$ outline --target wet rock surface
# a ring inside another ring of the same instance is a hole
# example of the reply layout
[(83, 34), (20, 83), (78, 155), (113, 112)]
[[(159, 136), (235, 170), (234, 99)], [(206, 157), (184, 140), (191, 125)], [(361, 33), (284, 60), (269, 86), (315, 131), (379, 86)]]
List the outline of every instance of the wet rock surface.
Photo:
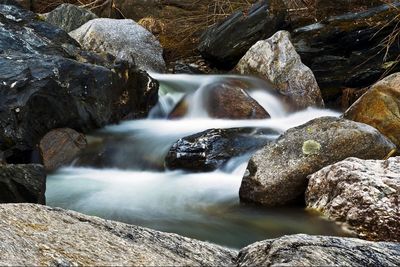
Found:
[(70, 35), (81, 44), (83, 48), (100, 53), (110, 53), (118, 59), (126, 60), (140, 69), (147, 71), (160, 72), (165, 72), (165, 63), (162, 56), (163, 50), (160, 44), (154, 35), (134, 21), (127, 19), (121, 20), (101, 18), (92, 20), (88, 22), (79, 28), (71, 32)]
[(205, 31), (202, 36), (198, 49), (203, 57), (211, 62), (220, 68), (229, 69), (233, 68), (250, 47), (259, 40), (268, 38), (274, 34), (283, 24), (284, 16), (279, 10), (274, 10), (276, 3), (273, 1), (261, 1), (251, 7), (248, 12), (240, 11), (234, 13), (223, 21)]
[(395, 266), (400, 264), (400, 246), (398, 243), (380, 242), (371, 242), (350, 238), (343, 238), (323, 236), (312, 236), (301, 234), (298, 235), (286, 236), (279, 238), (255, 243), (241, 250), (237, 260), (238, 266), (338, 266), (336, 265), (345, 266)]
[(0, 203), (14, 203), (27, 202), (32, 203), (45, 204), (46, 176), (43, 166), (31, 164), (31, 165), (0, 165)]
[(98, 18), (97, 15), (86, 9), (75, 5), (69, 4), (62, 4), (55, 9), (50, 12), (43, 15), (45, 21), (64, 30), (64, 31), (69, 32), (78, 28), (90, 20)]
[(371, 160), (362, 160), (355, 158), (350, 158), (327, 167), (309, 176), (309, 183), (306, 195), (307, 208), (320, 212), (329, 218), (339, 222), (343, 222), (361, 238), (372, 240), (391, 241), (400, 242), (400, 208), (399, 204), (400, 188), (400, 156), (386, 160), (377, 161)]
[(86, 136), (72, 129), (66, 128), (62, 129), (56, 129), (51, 131), (44, 136), (41, 140), (39, 146), (40, 151), (43, 161), (46, 170), (50, 171), (66, 165), (72, 162), (72, 161), (79, 153), (83, 149), (87, 146)]
[(350, 87), (359, 88), (367, 86), (377, 81), (384, 72), (394, 72), (398, 69), (400, 65), (394, 65), (399, 54), (400, 48), (399, 42), (395, 40), (387, 49), (381, 45), (384, 41), (393, 31), (398, 20), (396, 18), (398, 13), (397, 9), (392, 7), (392, 5), (399, 7), (400, 3), (394, 3), (390, 5), (383, 5), (376, 7), (357, 13), (350, 13), (338, 16), (331, 17), (318, 23), (299, 28), (292, 32), (292, 41), (304, 64), (311, 68), (324, 95), (324, 99), (330, 101), (334, 99), (339, 95), (341, 87)]
[(345, 112), (344, 117), (348, 119), (368, 124), (376, 128), (393, 142), (397, 145), (398, 149), (400, 149), (400, 73), (396, 73), (387, 77), (374, 85), (355, 103)]
[(243, 178), (239, 194), (242, 201), (259, 203), (268, 206), (284, 205), (292, 202), (303, 195), (308, 183), (307, 176), (329, 165), (353, 156), (365, 159), (383, 159), (395, 148), (394, 144), (374, 128), (365, 124), (332, 117), (323, 117), (311, 121), (303, 125), (291, 129), (286, 132), (273, 143), (256, 152), (250, 160), (248, 166), (248, 174)]
[(260, 41), (253, 45), (241, 59), (235, 68), (240, 74), (259, 76), (271, 82), (275, 90), (286, 97), (286, 101), (290, 103), (296, 109), (303, 109), (310, 106), (323, 107), (324, 104), (322, 99), (320, 90), (316, 81), (314, 75), (310, 69), (302, 63), (300, 57), (295, 50), (290, 40), (290, 34), (285, 31), (279, 31), (270, 38), (266, 40)]
[(0, 205), (0, 265), (29, 265), (33, 266), (46, 265), (61, 265), (65, 266), (86, 265), (97, 266), (114, 265), (155, 266), (232, 266), (236, 252), (208, 243), (187, 238), (174, 234), (164, 233), (144, 228), (106, 220), (88, 216), (74, 212), (37, 205), (23, 204)]
[(181, 169), (191, 171), (212, 171), (221, 167), (232, 158), (245, 155), (258, 150), (271, 141), (271, 135), (278, 134), (266, 129), (242, 128), (234, 128), (232, 129), (212, 129), (180, 139), (172, 146), (167, 155), (165, 161), (166, 167), (170, 169)]

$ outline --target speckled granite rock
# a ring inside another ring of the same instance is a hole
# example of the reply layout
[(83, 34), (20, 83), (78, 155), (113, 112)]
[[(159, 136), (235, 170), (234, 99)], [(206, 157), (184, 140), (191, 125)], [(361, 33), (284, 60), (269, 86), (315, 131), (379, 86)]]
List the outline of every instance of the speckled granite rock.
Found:
[(372, 240), (393, 241), (400, 242), (400, 207), (399, 203), (400, 193), (400, 156), (386, 160), (362, 160), (355, 158), (350, 158), (327, 167), (309, 176), (309, 183), (306, 195), (306, 199), (308, 208), (319, 211), (331, 219), (346, 223), (360, 237)]
[(74, 266), (78, 265), (91, 266), (198, 266), (232, 266), (236, 253), (227, 249), (207, 243), (187, 238), (174, 234), (164, 233), (144, 228), (101, 219), (84, 215), (74, 212), (37, 205), (29, 204), (2, 204), (0, 208), (0, 265), (27, 266), (46, 266), (50, 265), (65, 266)]

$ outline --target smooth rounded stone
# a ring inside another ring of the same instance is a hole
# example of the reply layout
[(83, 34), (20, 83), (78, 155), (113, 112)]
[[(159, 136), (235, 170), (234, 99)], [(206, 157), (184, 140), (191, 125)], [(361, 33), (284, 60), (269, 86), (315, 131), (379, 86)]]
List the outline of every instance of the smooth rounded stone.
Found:
[(236, 252), (205, 242), (199, 241), (173, 234), (160, 232), (140, 227), (88, 216), (71, 211), (30, 204), (6, 204), (0, 206), (0, 265), (29, 266), (55, 265), (60, 266), (193, 266), (233, 266)]
[(387, 242), (371, 242), (353, 238), (347, 238), (323, 236), (312, 236), (303, 234), (299, 234), (258, 242), (253, 244), (241, 250), (237, 260), (238, 266), (358, 266), (362, 267), (369, 266), (398, 266), (400, 263), (400, 244)]
[(212, 129), (179, 139), (170, 149), (166, 157), (165, 162), (166, 167), (170, 169), (181, 169), (191, 171), (213, 171), (221, 167), (232, 158), (248, 154), (253, 152), (269, 143), (271, 139), (267, 135), (278, 135), (269, 129), (239, 128), (233, 128), (231, 129)]
[(39, 146), (40, 151), (43, 161), (45, 168), (49, 171), (54, 170), (60, 167), (71, 163), (74, 158), (87, 146), (87, 141), (85, 135), (78, 132), (72, 129), (66, 128), (52, 130), (41, 139)]
[(203, 57), (220, 68), (229, 69), (233, 68), (250, 47), (258, 41), (272, 36), (284, 23), (284, 14), (281, 9), (276, 6), (281, 6), (280, 1), (260, 1), (252, 6), (249, 11), (237, 11), (221, 22), (211, 27), (205, 31), (201, 37), (200, 42), (197, 48)]
[(259, 41), (251, 47), (241, 59), (235, 68), (239, 73), (249, 75), (255, 75), (267, 80), (272, 84), (274, 89), (284, 96), (286, 101), (295, 106), (295, 109), (303, 109), (310, 106), (323, 107), (324, 105), (320, 90), (313, 73), (307, 66), (303, 64), (300, 58), (290, 40), (290, 34), (285, 31), (279, 31), (270, 38), (265, 40)]
[(46, 176), (45, 170), (42, 165), (37, 165), (33, 164), (27, 165), (0, 165), (0, 203), (20, 203), (25, 202), (32, 203), (45, 204)]
[(62, 4), (55, 9), (50, 12), (43, 15), (45, 21), (62, 29), (67, 32), (69, 32), (78, 28), (90, 20), (98, 18), (94, 13), (84, 8), (71, 4)]
[[(397, 27), (399, 2), (390, 3), (370, 8), (364, 11), (347, 13), (339, 16), (333, 16), (319, 22), (296, 29), (292, 31), (292, 41), (303, 62), (312, 70), (321, 89), (325, 102), (334, 102), (341, 94), (342, 88), (361, 88), (369, 86), (381, 78), (384, 73), (389, 74), (400, 70), (400, 64), (395, 65), (400, 51), (400, 44), (398, 35), (388, 50), (382, 46), (386, 39)], [(339, 4), (331, 1), (333, 6)]]
[(345, 112), (344, 117), (348, 119), (368, 124), (376, 128), (395, 143), (400, 150), (400, 73), (396, 73), (387, 77), (374, 85), (357, 101)]
[(275, 206), (289, 204), (295, 201), (305, 193), (308, 181), (307, 176), (329, 165), (350, 157), (356, 157), (366, 159), (383, 159), (395, 148), (394, 144), (374, 128), (368, 125), (334, 117), (322, 117), (295, 128), (290, 129), (283, 134), (276, 142), (266, 146), (254, 154), (250, 160), (247, 168), (249, 172), (243, 178), (239, 193), (242, 201), (258, 203), (267, 206)]
[(306, 194), (306, 202), (309, 209), (320, 212), (330, 219), (345, 223), (348, 228), (354, 231), (359, 237), (371, 240), (390, 241), (400, 242), (400, 209), (399, 205), (400, 187), (400, 156), (386, 160), (363, 160), (355, 158), (350, 158), (327, 167), (309, 176), (309, 182)]
[[(236, 120), (245, 119), (263, 119), (270, 118), (270, 116), (266, 110), (245, 91), (246, 86), (242, 81), (233, 79), (228, 81), (227, 79), (223, 81), (217, 81), (199, 89), (195, 93), (185, 96), (175, 107), (170, 113), (168, 117), (171, 119), (181, 118), (194, 112), (198, 109), (205, 110), (209, 117), (221, 119), (232, 119)], [(203, 103), (198, 103), (200, 98)]]
[(142, 117), (157, 100), (152, 96), (157, 95), (157, 86), (149, 88), (149, 80), (147, 74), (130, 68), (128, 62), (117, 61), (111, 56), (103, 56), (82, 50), (77, 42), (64, 31), (48, 23), (39, 20), (36, 14), (13, 5), (0, 4), (0, 22), (3, 26), (0, 30), (0, 81), (0, 150), (4, 150), (8, 163), (32, 163), (32, 154), (41, 138), (52, 129), (66, 127), (85, 133), (110, 123), (118, 121), (129, 113), (137, 114)]
[(165, 63), (162, 55), (163, 50), (159, 42), (154, 35), (134, 21), (129, 19), (120, 20), (114, 19), (101, 18), (92, 20), (88, 22), (79, 28), (69, 33), (72, 37), (80, 43), (83, 48), (100, 53), (107, 52), (119, 59), (126, 60), (138, 68), (146, 71), (161, 72), (165, 72)]

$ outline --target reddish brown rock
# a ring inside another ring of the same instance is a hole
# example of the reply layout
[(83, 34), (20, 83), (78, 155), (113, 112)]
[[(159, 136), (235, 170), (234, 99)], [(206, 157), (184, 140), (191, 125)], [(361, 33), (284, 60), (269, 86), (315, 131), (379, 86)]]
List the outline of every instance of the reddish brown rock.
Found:
[(87, 143), (85, 135), (79, 133), (72, 129), (66, 128), (61, 129), (56, 129), (50, 132), (44, 136), (40, 142), (40, 151), (43, 159), (43, 163), (46, 169), (50, 171), (58, 168), (71, 162), (81, 150), (87, 146)]

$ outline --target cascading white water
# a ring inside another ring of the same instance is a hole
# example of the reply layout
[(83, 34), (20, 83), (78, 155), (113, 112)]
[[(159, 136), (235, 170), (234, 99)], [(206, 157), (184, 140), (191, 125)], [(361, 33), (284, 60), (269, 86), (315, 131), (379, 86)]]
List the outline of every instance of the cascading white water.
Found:
[[(208, 129), (217, 128), (254, 127), (269, 128), (281, 133), (288, 129), (302, 124), (314, 118), (324, 116), (339, 116), (336, 112), (311, 108), (300, 112), (290, 114), (270, 90), (269, 85), (255, 78), (232, 76), (170, 75), (152, 74), (160, 83), (160, 101), (147, 120), (126, 121), (120, 124), (106, 127), (99, 132), (99, 136), (117, 137), (119, 144), (113, 148), (113, 162), (109, 168), (81, 167), (70, 167), (61, 169), (48, 178), (46, 197), (49, 205), (72, 209), (86, 213), (146, 226), (162, 230), (176, 232), (184, 235), (211, 241), (234, 247), (239, 247), (260, 239), (291, 233), (302, 232), (316, 233), (333, 232), (324, 228), (315, 229), (325, 223), (313, 217), (313, 225), (307, 222), (311, 219), (301, 211), (265, 210), (239, 205), (238, 192), (243, 174), (246, 168), (248, 156), (232, 159), (225, 168), (211, 173), (187, 173), (180, 171), (168, 171), (151, 169), (144, 163), (149, 162), (161, 163), (172, 144), (179, 138)], [(247, 82), (249, 94), (270, 113), (272, 119), (258, 120), (226, 120), (209, 118), (200, 105), (203, 96), (200, 89), (210, 83), (233, 78)], [(180, 120), (167, 120), (167, 115), (187, 92), (195, 92), (190, 101), (188, 115)]]

